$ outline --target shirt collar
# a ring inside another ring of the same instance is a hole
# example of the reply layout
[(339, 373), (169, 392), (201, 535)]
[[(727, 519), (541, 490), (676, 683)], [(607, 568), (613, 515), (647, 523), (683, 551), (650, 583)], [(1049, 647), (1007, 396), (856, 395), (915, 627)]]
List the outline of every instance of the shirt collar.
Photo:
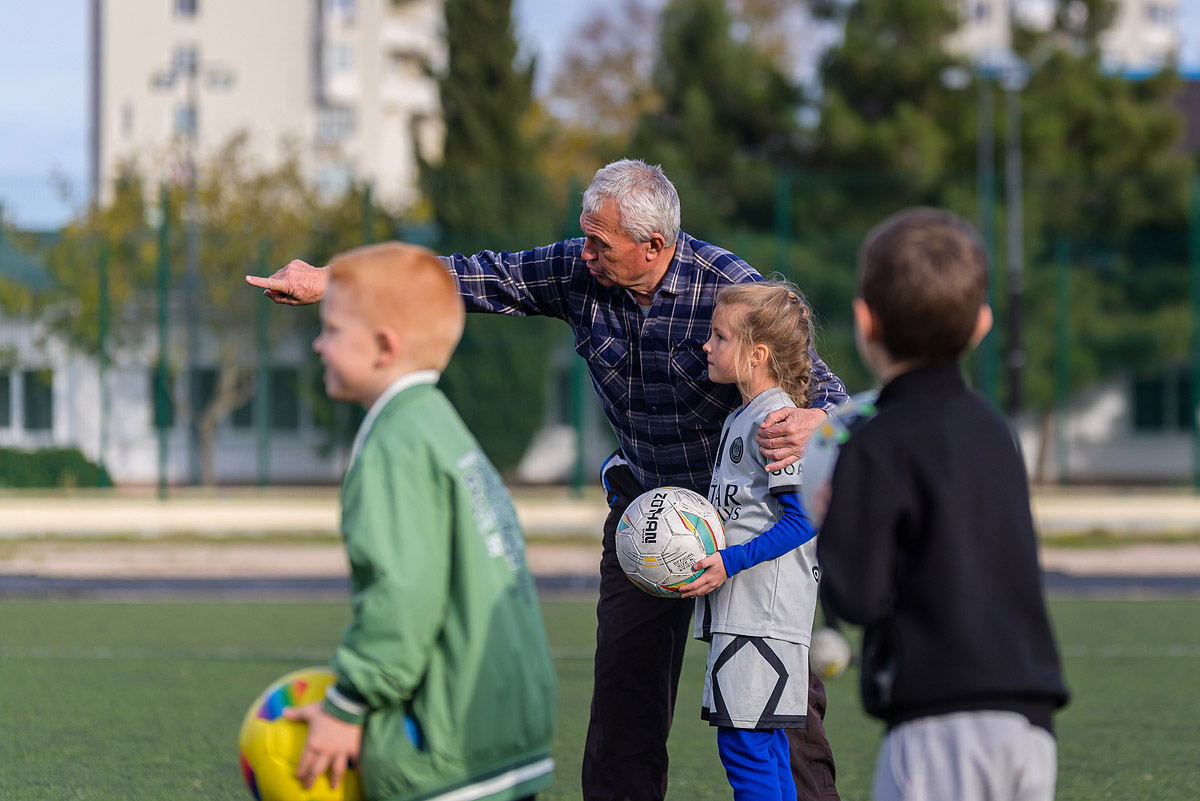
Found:
[(878, 400), (878, 405), (885, 405), (898, 399), (920, 395), (937, 394), (950, 390), (966, 389), (966, 384), (958, 361), (931, 363), (915, 367), (895, 377), (882, 388)]
[(695, 256), (689, 238), (680, 230), (676, 242), (676, 249), (671, 262), (660, 286), (660, 291), (675, 295), (682, 295), (690, 288), (696, 269)]
[(440, 373), (435, 370), (418, 370), (401, 376), (391, 383), (369, 408), (355, 436), (347, 466), (347, 472), (352, 467), (365, 440), (376, 420), (390, 401), (394, 397), (404, 390), (417, 385), (437, 383)]

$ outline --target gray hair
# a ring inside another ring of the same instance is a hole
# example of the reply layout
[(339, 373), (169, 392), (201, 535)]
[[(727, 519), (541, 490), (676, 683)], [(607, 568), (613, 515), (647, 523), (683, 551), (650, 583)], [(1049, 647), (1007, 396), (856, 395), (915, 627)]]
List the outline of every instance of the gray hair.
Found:
[(675, 244), (680, 224), (680, 202), (674, 186), (658, 165), (649, 165), (639, 160), (624, 159), (613, 162), (598, 170), (583, 195), (582, 208), (586, 215), (595, 216), (605, 204), (615, 203), (617, 208), (618, 226), (636, 242), (648, 242), (654, 233), (660, 233), (666, 241), (667, 248)]

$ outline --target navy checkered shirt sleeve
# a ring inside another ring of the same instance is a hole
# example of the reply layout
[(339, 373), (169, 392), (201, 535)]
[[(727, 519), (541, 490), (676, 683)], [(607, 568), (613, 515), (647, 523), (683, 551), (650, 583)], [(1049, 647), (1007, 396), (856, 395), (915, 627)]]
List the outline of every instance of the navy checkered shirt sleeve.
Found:
[(442, 259), (458, 283), (467, 312), (486, 312), (520, 316), (545, 316), (567, 319), (567, 287), (577, 264), (581, 264), (582, 239), (573, 239), (521, 252), (483, 251), (468, 257), (457, 253)]

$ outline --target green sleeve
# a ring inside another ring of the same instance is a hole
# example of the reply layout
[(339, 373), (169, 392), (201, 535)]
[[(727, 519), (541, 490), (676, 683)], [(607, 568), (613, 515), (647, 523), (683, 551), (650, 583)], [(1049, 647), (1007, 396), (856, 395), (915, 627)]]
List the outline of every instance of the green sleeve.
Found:
[[(327, 710), (350, 722), (360, 722), (368, 710), (408, 700), (424, 676), (443, 622), (448, 601), (452, 522), (451, 491), (448, 477), (438, 471), (431, 454), (414, 445), (399, 445), (381, 438), (368, 438), (344, 487), (342, 529), (351, 570), (352, 618), (344, 631), (334, 658), (338, 694), (352, 703), (342, 704), (341, 715), (326, 701)], [(345, 707), (366, 706), (348, 715)]]

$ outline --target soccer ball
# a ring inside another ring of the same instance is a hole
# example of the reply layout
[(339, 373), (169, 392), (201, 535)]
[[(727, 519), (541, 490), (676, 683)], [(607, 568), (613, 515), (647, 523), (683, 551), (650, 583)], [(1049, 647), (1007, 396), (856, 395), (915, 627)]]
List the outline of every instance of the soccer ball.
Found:
[(832, 628), (821, 628), (813, 633), (810, 641), (809, 654), (810, 668), (823, 679), (830, 679), (842, 674), (851, 661), (851, 650), (844, 636)]
[(855, 431), (876, 413), (877, 392), (872, 390), (853, 395), (846, 404), (834, 410), (816, 430), (805, 448), (801, 463), (802, 486), (801, 494), (805, 510), (813, 524), (819, 528), (823, 521), (825, 509), (817, 506), (815, 501), (818, 491), (831, 480), (841, 447)]
[(719, 513), (707, 499), (693, 491), (677, 487), (663, 487), (641, 494), (627, 507), (616, 529), (615, 548), (619, 562), (626, 575), (642, 590), (656, 596), (677, 597), (681, 588), (698, 578), (703, 572), (692, 569), (695, 562), (725, 547), (725, 533)]
[(307, 724), (282, 717), (286, 707), (301, 706), (324, 699), (327, 687), (335, 682), (334, 674), (328, 668), (312, 667), (290, 673), (275, 681), (251, 706), (242, 723), (239, 736), (239, 755), (243, 778), (256, 801), (360, 801), (362, 797), (358, 773), (353, 769), (347, 770), (337, 788), (330, 788), (328, 773), (319, 777), (310, 789), (305, 789), (295, 775), (307, 735)]

